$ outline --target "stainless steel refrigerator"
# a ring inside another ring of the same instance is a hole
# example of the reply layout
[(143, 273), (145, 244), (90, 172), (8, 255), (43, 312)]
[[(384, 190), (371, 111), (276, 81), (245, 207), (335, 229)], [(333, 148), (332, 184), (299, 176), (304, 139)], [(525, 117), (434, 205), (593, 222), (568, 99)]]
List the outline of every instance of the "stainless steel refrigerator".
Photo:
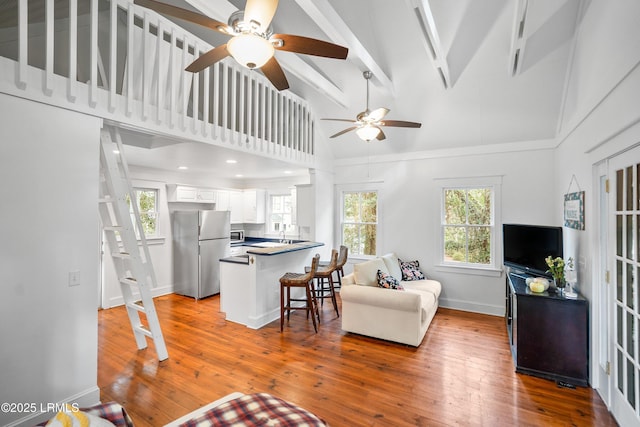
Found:
[(172, 215), (174, 292), (199, 299), (219, 293), (220, 289), (220, 258), (228, 257), (230, 253), (230, 211), (174, 211)]

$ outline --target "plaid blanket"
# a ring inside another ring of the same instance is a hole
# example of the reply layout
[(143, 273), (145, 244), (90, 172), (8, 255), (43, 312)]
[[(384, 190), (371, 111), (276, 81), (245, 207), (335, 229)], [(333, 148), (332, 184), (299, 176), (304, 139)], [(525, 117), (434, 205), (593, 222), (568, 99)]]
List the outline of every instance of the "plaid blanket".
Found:
[(216, 426), (223, 427), (268, 426), (287, 427), (328, 426), (325, 422), (313, 414), (297, 406), (266, 393), (258, 393), (245, 395), (213, 408), (201, 415), (180, 425), (186, 427), (201, 427)]

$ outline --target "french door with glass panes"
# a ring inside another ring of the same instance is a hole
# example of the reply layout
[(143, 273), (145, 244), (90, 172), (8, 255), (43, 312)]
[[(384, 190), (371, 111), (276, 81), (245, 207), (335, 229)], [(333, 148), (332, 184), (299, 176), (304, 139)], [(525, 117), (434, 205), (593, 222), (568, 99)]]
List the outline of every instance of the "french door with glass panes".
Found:
[(613, 270), (614, 295), (613, 302), (613, 330), (611, 347), (613, 367), (611, 374), (611, 410), (620, 425), (640, 425), (640, 402), (639, 398), (640, 364), (639, 344), (640, 296), (638, 289), (638, 276), (640, 261), (638, 250), (638, 242), (640, 235), (640, 146), (611, 159), (609, 165), (610, 189), (612, 212), (613, 241), (611, 266)]

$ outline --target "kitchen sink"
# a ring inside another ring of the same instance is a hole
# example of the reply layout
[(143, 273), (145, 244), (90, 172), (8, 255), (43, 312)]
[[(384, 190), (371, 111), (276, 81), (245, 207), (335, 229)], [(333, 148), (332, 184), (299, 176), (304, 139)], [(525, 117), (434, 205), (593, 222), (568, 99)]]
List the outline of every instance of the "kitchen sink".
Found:
[(258, 247), (267, 248), (278, 247), (286, 245), (286, 243), (274, 242), (259, 242), (257, 243), (252, 243), (251, 246)]

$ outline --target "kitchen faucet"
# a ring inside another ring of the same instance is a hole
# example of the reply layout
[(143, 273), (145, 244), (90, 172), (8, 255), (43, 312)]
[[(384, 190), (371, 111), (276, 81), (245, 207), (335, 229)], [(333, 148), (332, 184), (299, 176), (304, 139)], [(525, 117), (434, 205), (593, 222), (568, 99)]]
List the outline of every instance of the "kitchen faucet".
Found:
[(283, 228), (281, 232), (282, 236), (280, 243), (286, 243), (286, 229), (283, 223)]

